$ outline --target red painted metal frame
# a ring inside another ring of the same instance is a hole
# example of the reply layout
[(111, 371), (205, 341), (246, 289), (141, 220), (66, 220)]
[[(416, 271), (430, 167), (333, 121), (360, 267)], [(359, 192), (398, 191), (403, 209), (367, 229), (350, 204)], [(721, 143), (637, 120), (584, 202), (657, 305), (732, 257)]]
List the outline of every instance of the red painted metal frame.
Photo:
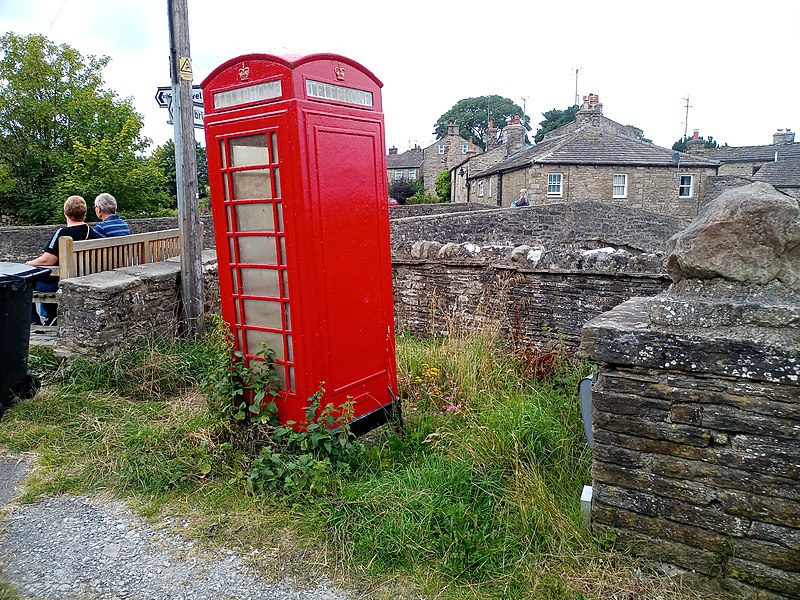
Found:
[[(354, 402), (354, 420), (368, 420), (393, 408), (397, 387), (384, 131), (379, 79), (357, 62), (332, 53), (291, 58), (252, 53), (224, 62), (202, 82), (212, 214), (214, 218), (223, 319), (230, 325), (237, 349), (243, 351), (249, 364), (256, 356), (255, 339), (282, 340), (278, 365), (286, 386), (278, 402), (280, 421), (303, 422), (308, 398), (324, 385), (324, 403)], [(272, 82), (270, 97), (215, 109), (215, 95)], [(269, 191), (262, 197), (239, 200), (235, 183), (262, 177), (255, 185)], [(344, 88), (344, 101), (307, 95), (307, 80), (322, 84), (336, 96)], [(243, 167), (233, 165), (234, 153), (244, 151), (262, 158)], [(348, 102), (348, 90), (357, 90), (357, 102)], [(366, 93), (371, 94), (372, 106), (365, 106)], [(274, 231), (269, 229), (270, 213), (275, 223)], [(245, 214), (256, 215), (255, 221), (244, 219)], [(252, 142), (257, 149), (241, 147)], [(280, 93), (273, 82), (280, 82)]]

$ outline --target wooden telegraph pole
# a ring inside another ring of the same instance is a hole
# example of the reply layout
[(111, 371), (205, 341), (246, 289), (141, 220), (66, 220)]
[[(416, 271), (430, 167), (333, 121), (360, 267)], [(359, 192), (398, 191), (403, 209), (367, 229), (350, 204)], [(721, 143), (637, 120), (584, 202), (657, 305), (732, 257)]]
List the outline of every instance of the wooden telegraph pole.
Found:
[(197, 201), (197, 175), (192, 93), (192, 67), (190, 51), (187, 0), (167, 0), (169, 17), (171, 77), (174, 127), (178, 211), (181, 240), (180, 256), (183, 304), (185, 320), (185, 334), (190, 337), (197, 337), (203, 334), (203, 287), (201, 254), (202, 250), (199, 213)]

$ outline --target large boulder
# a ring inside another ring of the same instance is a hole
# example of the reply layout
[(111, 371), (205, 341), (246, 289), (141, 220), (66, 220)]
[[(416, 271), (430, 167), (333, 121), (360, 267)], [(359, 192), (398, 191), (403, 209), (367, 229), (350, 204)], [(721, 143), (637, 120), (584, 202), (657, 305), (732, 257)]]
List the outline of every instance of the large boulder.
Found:
[(800, 206), (797, 200), (777, 191), (769, 184), (759, 182), (728, 190), (707, 205), (685, 230), (672, 237), (668, 242), (667, 271), (673, 280), (722, 278), (751, 285), (765, 285), (776, 280), (794, 290), (800, 290)]

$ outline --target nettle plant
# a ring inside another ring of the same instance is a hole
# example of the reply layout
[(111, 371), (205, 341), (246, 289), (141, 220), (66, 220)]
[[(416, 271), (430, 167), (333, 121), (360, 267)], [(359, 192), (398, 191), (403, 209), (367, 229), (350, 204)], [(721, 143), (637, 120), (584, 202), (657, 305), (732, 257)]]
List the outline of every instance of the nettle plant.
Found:
[(336, 479), (335, 475), (350, 473), (350, 462), (364, 450), (351, 431), (349, 424), (354, 410), (352, 401), (337, 407), (330, 403), (323, 405), (324, 381), (314, 394), (308, 398), (304, 421), (279, 424), (276, 400), (282, 393), (282, 382), (275, 372), (275, 352), (267, 347), (263, 347), (248, 364), (241, 352), (230, 352), (230, 360), (219, 361), (207, 379), (207, 387), (220, 402), (222, 413), (246, 428), (257, 427), (264, 436), (258, 435), (262, 442), (246, 476), (247, 489), (255, 495), (271, 492), (280, 492), (290, 495), (313, 495), (328, 492)]
[(337, 479), (336, 475), (350, 474), (352, 460), (363, 452), (363, 447), (352, 434), (349, 423), (353, 415), (353, 402), (348, 402), (339, 407), (329, 403), (320, 409), (321, 402), (324, 396), (324, 388), (321, 384), (317, 392), (307, 399), (309, 404), (305, 411), (305, 420), (295, 429), (296, 422), (288, 422), (284, 425), (275, 427), (270, 437), (271, 443), (263, 448), (253, 461), (247, 480), (248, 489), (255, 494), (270, 492), (282, 492), (288, 495), (308, 496), (329, 493)]

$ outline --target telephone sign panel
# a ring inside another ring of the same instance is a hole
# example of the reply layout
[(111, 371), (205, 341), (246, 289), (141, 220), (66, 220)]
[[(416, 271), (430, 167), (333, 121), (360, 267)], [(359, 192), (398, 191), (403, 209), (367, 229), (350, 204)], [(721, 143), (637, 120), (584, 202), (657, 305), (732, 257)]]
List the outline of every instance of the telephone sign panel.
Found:
[(293, 58), (256, 54), (237, 57), (219, 66), (202, 82), (212, 214), (214, 218), (223, 318), (231, 328), (236, 346), (251, 363), (264, 344), (275, 351), (277, 372), (284, 385), (278, 405), (280, 421), (303, 421), (308, 397), (324, 386), (323, 404), (354, 402), (353, 430), (366, 429), (385, 420), (396, 407), (397, 386), (384, 133), (379, 80), (360, 64), (342, 56), (326, 53)]

